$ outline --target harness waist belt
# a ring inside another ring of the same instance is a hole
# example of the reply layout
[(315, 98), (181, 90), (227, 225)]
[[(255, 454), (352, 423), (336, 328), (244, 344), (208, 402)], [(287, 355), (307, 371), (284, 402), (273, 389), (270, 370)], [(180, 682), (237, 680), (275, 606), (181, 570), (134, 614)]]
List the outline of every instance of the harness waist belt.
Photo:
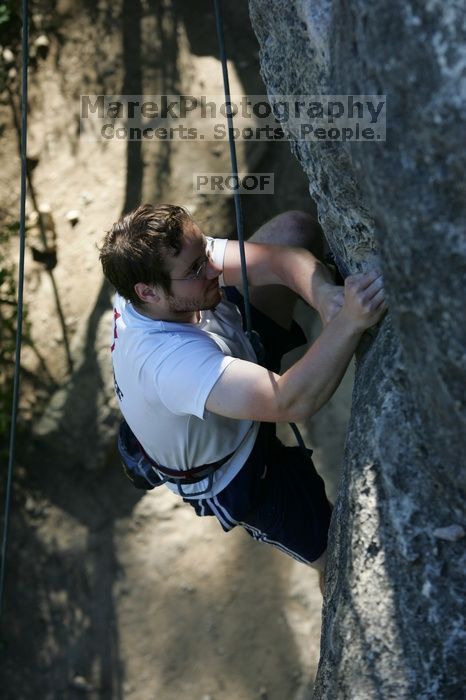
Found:
[(167, 478), (167, 481), (176, 482), (181, 481), (187, 483), (196, 483), (211, 475), (227, 462), (234, 454), (234, 451), (225, 457), (218, 461), (185, 470), (180, 470), (169, 468), (159, 464), (148, 455), (143, 448), (141, 444), (140, 446), (141, 450), (146, 458), (152, 465), (153, 467)]
[(179, 493), (183, 498), (192, 496), (191, 492), (185, 493), (182, 485), (195, 484), (207, 479), (207, 487), (196, 492), (197, 497), (212, 490), (214, 473), (232, 457), (234, 452), (215, 462), (185, 470), (181, 470), (170, 468), (160, 465), (147, 454), (124, 419), (121, 419), (118, 437), (118, 448), (122, 461), (124, 472), (136, 488), (149, 490), (169, 482), (175, 484)]

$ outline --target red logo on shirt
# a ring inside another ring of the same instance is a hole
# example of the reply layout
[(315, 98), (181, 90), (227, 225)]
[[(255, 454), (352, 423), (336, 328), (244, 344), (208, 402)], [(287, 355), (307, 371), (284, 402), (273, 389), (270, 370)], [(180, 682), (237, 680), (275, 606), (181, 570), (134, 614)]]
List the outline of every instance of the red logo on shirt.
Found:
[[(117, 327), (116, 323), (117, 319), (121, 317), (121, 316), (120, 312), (119, 314), (115, 308), (114, 311), (114, 331), (113, 335), (114, 339), (118, 338), (117, 331)], [(111, 353), (115, 349), (115, 339), (111, 347)]]

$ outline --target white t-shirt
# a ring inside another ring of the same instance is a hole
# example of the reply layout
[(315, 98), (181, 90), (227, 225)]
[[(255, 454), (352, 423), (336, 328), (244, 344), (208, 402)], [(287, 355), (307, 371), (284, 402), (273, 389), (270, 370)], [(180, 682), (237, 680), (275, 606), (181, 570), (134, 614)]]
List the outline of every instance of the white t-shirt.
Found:
[[(226, 418), (205, 410), (205, 403), (211, 390), (229, 364), (237, 358), (256, 362), (255, 353), (242, 328), (241, 314), (235, 305), (223, 298), (215, 310), (202, 311), (199, 324), (180, 323), (153, 320), (139, 313), (131, 304), (116, 293), (114, 303), (114, 323), (112, 335), (112, 357), (116, 394), (122, 414), (148, 455), (160, 464), (168, 468), (184, 470), (218, 461), (234, 451), (232, 458), (214, 473), (212, 490), (199, 497), (212, 497), (224, 489), (239, 471), (252, 450), (259, 427), (259, 422)], [(227, 239), (207, 238), (213, 261), (222, 268)], [(199, 483), (183, 486), (183, 491), (193, 498), (209, 484), (205, 479)], [(168, 488), (177, 493), (177, 485), (167, 483)]]

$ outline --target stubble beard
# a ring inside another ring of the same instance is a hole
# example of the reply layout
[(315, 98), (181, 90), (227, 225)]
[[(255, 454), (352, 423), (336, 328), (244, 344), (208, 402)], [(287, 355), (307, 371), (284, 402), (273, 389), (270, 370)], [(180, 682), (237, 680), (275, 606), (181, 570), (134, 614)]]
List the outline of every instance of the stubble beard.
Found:
[(207, 295), (200, 297), (189, 299), (191, 298), (182, 298), (171, 295), (168, 298), (168, 303), (170, 311), (174, 313), (181, 314), (215, 309), (221, 301), (221, 296), (219, 293), (214, 301), (207, 301)]

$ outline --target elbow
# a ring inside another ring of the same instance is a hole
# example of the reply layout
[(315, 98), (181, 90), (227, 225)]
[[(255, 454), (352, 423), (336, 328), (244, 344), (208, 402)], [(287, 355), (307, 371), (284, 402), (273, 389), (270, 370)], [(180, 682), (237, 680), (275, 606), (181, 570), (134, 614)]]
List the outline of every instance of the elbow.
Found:
[(307, 403), (299, 406), (294, 407), (290, 413), (290, 417), (288, 418), (288, 422), (303, 422), (311, 418), (316, 412), (313, 406)]
[(314, 415), (317, 411), (317, 407), (310, 401), (297, 400), (279, 408), (279, 413), (281, 416), (280, 420), (284, 422), (290, 422), (297, 423), (306, 421)]

